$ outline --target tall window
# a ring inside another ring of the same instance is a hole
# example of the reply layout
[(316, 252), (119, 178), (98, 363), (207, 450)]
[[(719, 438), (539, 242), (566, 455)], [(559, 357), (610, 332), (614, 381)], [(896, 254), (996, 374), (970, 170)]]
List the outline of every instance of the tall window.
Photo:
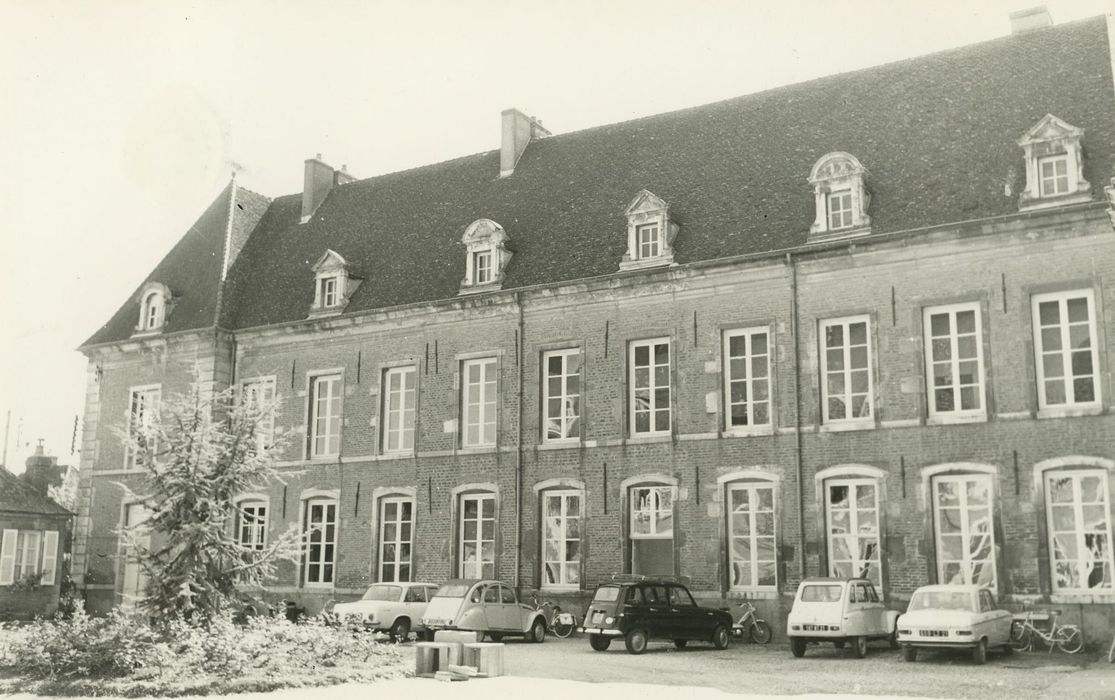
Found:
[(579, 436), (581, 354), (578, 349), (568, 349), (543, 353), (544, 378), (543, 383), (544, 441), (559, 441)]
[(460, 499), (458, 574), (460, 578), (492, 578), (495, 574), (495, 527), (496, 523), (495, 502), (495, 494), (464, 494)]
[(930, 416), (947, 417), (985, 416), (983, 396), (984, 373), (983, 369), (981, 323), (978, 303), (926, 309), (924, 313), (926, 363)]
[(774, 484), (765, 483), (733, 483), (728, 485), (728, 526), (731, 587), (743, 589), (773, 589), (777, 582), (775, 495)]
[(826, 423), (849, 421), (869, 422), (872, 416), (872, 387), (869, 319), (865, 316), (821, 321), (822, 359), (823, 418)]
[(55, 573), (57, 558), (58, 531), (48, 531), (44, 532), (12, 529), (4, 529), (0, 534), (0, 587), (24, 582), (38, 573), (38, 584), (49, 586), (55, 584)]
[(304, 556), (305, 585), (328, 585), (334, 582), (335, 553), (337, 538), (337, 500), (315, 498), (306, 501), (303, 537), (305, 543)]
[(474, 252), (474, 271), (475, 279), (474, 283), (478, 285), (492, 283), (492, 252), (489, 250)]
[(828, 194), (829, 229), (833, 230), (851, 226), (853, 222), (852, 194), (850, 190), (842, 190)]
[(463, 425), (462, 440), (462, 447), (494, 446), (496, 442), (497, 388), (497, 361), (494, 357), (485, 359), (467, 360), (462, 363), (462, 421)]
[(1096, 342), (1094, 295), (1090, 289), (1037, 295), (1033, 296), (1033, 317), (1039, 400), (1040, 408), (1098, 406), (1100, 401), (1098, 374), (1098, 357)]
[[(161, 390), (158, 386), (135, 387), (131, 391), (129, 406), (129, 421), (128, 425), (129, 437), (126, 453), (126, 468), (135, 468), (137, 455), (133, 445), (135, 444), (132, 435), (134, 431), (149, 429), (158, 418)], [(154, 439), (150, 438), (147, 442), (147, 448), (150, 452), (155, 449)]]
[(636, 229), (637, 247), (639, 259), (645, 259), (657, 257), (660, 253), (659, 225), (655, 223), (651, 224), (639, 225)]
[(274, 407), (271, 405), (275, 397), (275, 378), (262, 378), (246, 382), (242, 385), (241, 394), (242, 402), (258, 411), (261, 407), (266, 409), (255, 426), (256, 449), (262, 453), (274, 443)]
[(669, 434), (671, 426), (670, 342), (668, 338), (632, 342), (629, 347), (631, 427), (632, 435)]
[(146, 330), (156, 329), (162, 325), (163, 296), (158, 292), (152, 292), (145, 297), (144, 308), (144, 320), (143, 325)]
[(414, 431), (416, 396), (416, 368), (412, 366), (387, 369), (384, 374), (383, 388), (383, 441), (382, 448), (385, 453), (410, 452), (414, 450)]
[(1112, 539), (1107, 473), (1103, 470), (1046, 471), (1045, 478), (1049, 544), (1049, 557), (1054, 591), (1060, 592), (1087, 593), (1115, 591), (1115, 573), (1113, 569)]
[(343, 390), (340, 373), (311, 377), (311, 386), (309, 428), (309, 455), (312, 459), (339, 455), (340, 445), (341, 418)]
[(542, 493), (543, 567), (542, 586), (547, 587), (577, 587), (580, 581), (581, 513), (583, 494), (576, 490), (563, 491), (546, 491)]
[(122, 543), (124, 566), (123, 575), (120, 584), (121, 588), (122, 602), (125, 606), (134, 606), (146, 595), (147, 575), (139, 559), (140, 549), (149, 547), (151, 542), (150, 530), (144, 526), (149, 516), (147, 508), (141, 503), (130, 503), (125, 506), (123, 524), (132, 534), (131, 544)]
[(321, 306), (327, 308), (337, 306), (339, 302), (338, 287), (338, 277), (324, 277), (320, 279), (320, 294)]
[(861, 577), (869, 579), (881, 590), (880, 531), (878, 481), (870, 478), (850, 479), (830, 479), (825, 482), (826, 525), (830, 575), (836, 577)]
[(934, 508), (938, 577), (940, 583), (976, 584), (991, 588), (996, 588), (995, 544), (993, 526), (992, 482), (990, 476), (982, 474), (940, 475), (933, 479), (932, 487)]
[(638, 486), (630, 488), (630, 506), (631, 574), (674, 575), (673, 538), (673, 486)]
[(266, 543), (268, 505), (260, 501), (243, 501), (238, 504), (238, 519), (237, 534), (239, 544), (243, 547), (258, 550), (264, 550)]
[(1040, 192), (1042, 197), (1064, 194), (1069, 193), (1068, 170), (1068, 157), (1066, 153), (1042, 158), (1038, 160)]
[(17, 581), (21, 581), (39, 573), (40, 531), (20, 530), (17, 543), (15, 566), (15, 576)]
[(412, 580), (412, 561), (414, 510), (414, 500), (407, 497), (390, 497), (381, 499), (379, 538), (379, 582), (402, 582)]
[(770, 425), (770, 379), (769, 332), (767, 327), (725, 331), (724, 338), (726, 419), (728, 429)]

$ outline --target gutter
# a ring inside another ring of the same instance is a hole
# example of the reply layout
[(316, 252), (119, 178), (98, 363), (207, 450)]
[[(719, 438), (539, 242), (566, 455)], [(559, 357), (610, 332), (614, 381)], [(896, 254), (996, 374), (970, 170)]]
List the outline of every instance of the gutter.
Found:
[(794, 412), (795, 428), (795, 462), (797, 485), (797, 521), (799, 536), (799, 563), (802, 580), (806, 577), (806, 543), (804, 505), (804, 477), (802, 423), (801, 416), (801, 353), (799, 331), (799, 314), (797, 268), (792, 253), (786, 253), (785, 260), (790, 269), (791, 297), (791, 331), (793, 340), (794, 388), (795, 408)]
[(517, 352), (516, 361), (518, 378), (517, 389), (517, 408), (518, 414), (516, 444), (516, 482), (515, 486), (516, 508), (515, 589), (521, 593), (522, 512), (523, 496), (523, 449), (524, 389), (523, 383), (524, 377), (524, 369), (523, 365), (525, 340), (524, 335), (524, 315), (521, 295), (518, 291), (514, 296), (518, 308), (517, 345)]

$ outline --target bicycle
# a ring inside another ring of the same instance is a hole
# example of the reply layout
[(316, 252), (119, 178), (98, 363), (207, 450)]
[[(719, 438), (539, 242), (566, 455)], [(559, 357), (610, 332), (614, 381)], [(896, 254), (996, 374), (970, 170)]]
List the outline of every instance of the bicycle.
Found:
[(742, 612), (737, 621), (733, 626), (733, 635), (741, 638), (746, 630), (752, 642), (760, 644), (766, 644), (770, 642), (773, 636), (772, 628), (766, 621), (757, 617), (757, 612), (753, 604), (747, 600), (738, 605)]
[(1047, 611), (1050, 629), (1045, 630), (1033, 624), (1034, 611), (1027, 611), (1024, 618), (1013, 620), (1010, 633), (1010, 644), (1013, 648), (1026, 651), (1032, 650), (1034, 643), (1034, 638), (1038, 637), (1049, 645), (1049, 654), (1055, 646), (1065, 653), (1072, 654), (1080, 652), (1084, 645), (1083, 635), (1079, 627), (1074, 624), (1058, 624), (1057, 619), (1061, 613), (1060, 609)]
[(546, 623), (546, 629), (559, 638), (568, 638), (577, 626), (577, 621), (574, 614), (563, 611), (560, 606), (550, 601), (539, 602), (537, 593), (532, 593), (531, 597), (535, 608), (543, 610)]

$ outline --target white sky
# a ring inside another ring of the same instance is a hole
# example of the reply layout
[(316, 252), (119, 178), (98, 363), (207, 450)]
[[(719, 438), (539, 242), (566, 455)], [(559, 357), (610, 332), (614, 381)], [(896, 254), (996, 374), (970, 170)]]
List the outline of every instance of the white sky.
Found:
[[(513, 106), (537, 116), (556, 134), (733, 97), (758, 90), (1007, 35), (1009, 13), (1041, 0), (767, 0), (754, 2), (634, 0), (375, 2), (0, 1), (0, 205), (5, 250), (0, 301), (0, 429), (11, 411), (8, 466), (20, 472), (38, 437), (65, 463), (79, 463), (70, 453), (73, 421), (84, 409), (85, 359), (74, 349), (106, 321), (226, 184), (236, 162), (241, 184), (271, 197), (300, 191), (304, 159), (320, 152), (326, 161), (363, 178), (498, 147), (500, 110)], [(1113, 11), (1110, 0), (1046, 0), (1056, 24)]]

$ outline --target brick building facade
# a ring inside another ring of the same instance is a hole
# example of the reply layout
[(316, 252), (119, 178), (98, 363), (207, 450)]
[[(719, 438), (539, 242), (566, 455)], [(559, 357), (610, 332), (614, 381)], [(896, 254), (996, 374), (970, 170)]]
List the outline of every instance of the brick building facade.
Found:
[(555, 136), (515, 109), (504, 112), (501, 150), (362, 181), (310, 158), (304, 193), (270, 200), (232, 183), (124, 306), (83, 348), (90, 360), (75, 563), (93, 608), (104, 609), (138, 590), (113, 529), (142, 516), (120, 485), (140, 483), (112, 429), (154, 414), (161, 396), (184, 389), (195, 364), (218, 384), (280, 400), (274, 429), (294, 436), (276, 457), (287, 483), (244, 496), (237, 534), (250, 542), (295, 525), (309, 534), (302, 562), (282, 570), (269, 595), (296, 599), (313, 611), (327, 599), (357, 596), (370, 581), (485, 575), (579, 605), (612, 572), (684, 574), (704, 600), (753, 598), (778, 625), (802, 576), (866, 574), (899, 609), (919, 584), (953, 581), (984, 582), (1007, 604), (1060, 603), (1093, 634), (1111, 632), (1115, 591), (1111, 514), (1115, 493), (1115, 388), (1110, 381), (1115, 322), (1115, 238), (1110, 181), (1115, 172), (1115, 103), (1106, 23), (1100, 17), (633, 122)]

